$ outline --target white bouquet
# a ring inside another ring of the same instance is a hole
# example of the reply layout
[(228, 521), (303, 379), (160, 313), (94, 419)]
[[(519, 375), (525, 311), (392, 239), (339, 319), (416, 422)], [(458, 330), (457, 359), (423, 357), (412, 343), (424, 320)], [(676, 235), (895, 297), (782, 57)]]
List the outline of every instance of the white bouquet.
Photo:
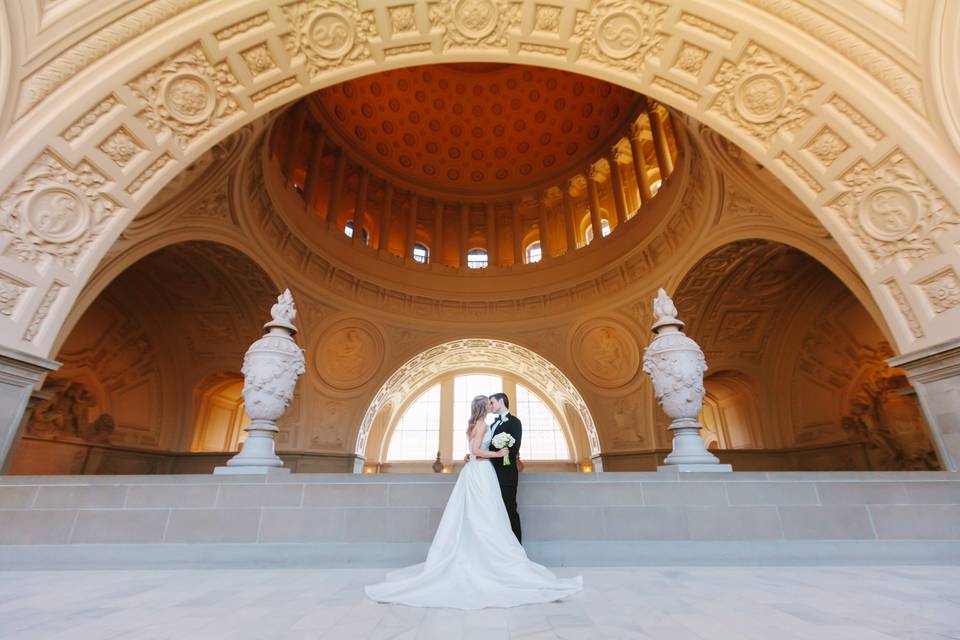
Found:
[[(510, 434), (506, 432), (501, 432), (493, 437), (491, 444), (498, 450), (505, 448), (510, 449), (516, 442), (515, 438)], [(509, 454), (503, 458), (503, 465), (506, 466), (511, 464)]]

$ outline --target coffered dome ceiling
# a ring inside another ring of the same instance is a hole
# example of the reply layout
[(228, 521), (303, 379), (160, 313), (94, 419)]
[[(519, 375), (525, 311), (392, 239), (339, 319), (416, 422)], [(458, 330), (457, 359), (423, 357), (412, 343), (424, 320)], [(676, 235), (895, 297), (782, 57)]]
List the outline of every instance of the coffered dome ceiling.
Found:
[(418, 67), (389, 71), (352, 80), (320, 91), (311, 97), (311, 106), (329, 134), (355, 158), (431, 191), (480, 194), (495, 191), (512, 191), (557, 178), (579, 169), (629, 123), (641, 105), (644, 97), (623, 87), (568, 72), (521, 65), (486, 63), (465, 63)]

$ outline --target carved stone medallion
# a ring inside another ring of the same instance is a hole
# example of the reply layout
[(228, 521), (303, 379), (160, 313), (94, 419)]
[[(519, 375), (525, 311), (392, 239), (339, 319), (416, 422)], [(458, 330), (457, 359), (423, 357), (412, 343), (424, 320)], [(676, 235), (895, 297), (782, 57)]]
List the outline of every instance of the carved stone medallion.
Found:
[(335, 389), (344, 391), (357, 388), (367, 383), (380, 367), (384, 354), (384, 341), (380, 332), (373, 324), (358, 318), (340, 320), (327, 329), (319, 340), (314, 353), (314, 364), (323, 382)]
[(166, 78), (161, 93), (162, 99), (168, 111), (178, 120), (187, 124), (196, 124), (204, 122), (212, 115), (216, 101), (215, 86), (206, 78), (196, 73), (180, 73)]
[(782, 81), (774, 75), (769, 73), (758, 73), (745, 78), (738, 87), (735, 94), (735, 103), (737, 110), (743, 118), (751, 122), (758, 123), (768, 122), (780, 114), (786, 104), (786, 90)]
[(575, 331), (571, 344), (575, 363), (582, 374), (593, 384), (602, 388), (618, 388), (630, 382), (637, 373), (640, 361), (640, 353), (636, 342), (625, 328), (615, 321), (608, 319), (599, 319), (586, 322)]
[(865, 231), (878, 240), (887, 241), (899, 240), (908, 234), (917, 224), (920, 218), (920, 208), (914, 197), (908, 192), (896, 186), (878, 186), (866, 194), (860, 203), (859, 219)]
[(641, 44), (642, 26), (636, 17), (628, 12), (611, 12), (598, 23), (596, 36), (597, 44), (603, 53), (614, 59), (623, 59), (632, 56), (639, 48)]
[(498, 18), (498, 9), (492, 0), (459, 0), (454, 11), (454, 22), (458, 30), (469, 38), (483, 38), (492, 32), (496, 26)]
[(340, 13), (333, 11), (320, 11), (310, 18), (307, 27), (307, 35), (310, 46), (319, 56), (329, 59), (338, 59), (348, 53), (354, 44), (354, 29), (349, 20)]
[(55, 187), (41, 190), (32, 195), (26, 207), (26, 221), (32, 231), (38, 236), (50, 242), (57, 243), (69, 242), (81, 236), (88, 228), (90, 221), (90, 213), (83, 201), (78, 195), (68, 189)]

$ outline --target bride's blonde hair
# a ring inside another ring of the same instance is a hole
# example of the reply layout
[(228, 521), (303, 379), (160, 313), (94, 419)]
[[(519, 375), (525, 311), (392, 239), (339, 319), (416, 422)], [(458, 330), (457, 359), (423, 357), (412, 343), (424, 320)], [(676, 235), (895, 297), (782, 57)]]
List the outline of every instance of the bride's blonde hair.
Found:
[(466, 433), (467, 435), (468, 443), (471, 436), (471, 432), (478, 419), (484, 418), (487, 413), (487, 409), (488, 397), (483, 395), (479, 395), (472, 400), (471, 407), (471, 413)]

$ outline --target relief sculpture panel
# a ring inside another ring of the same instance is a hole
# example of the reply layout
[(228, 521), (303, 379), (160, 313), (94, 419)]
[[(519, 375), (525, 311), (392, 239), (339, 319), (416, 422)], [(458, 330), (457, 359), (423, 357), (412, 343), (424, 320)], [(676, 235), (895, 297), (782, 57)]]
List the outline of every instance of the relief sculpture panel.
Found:
[(597, 387), (612, 389), (621, 387), (629, 383), (637, 373), (640, 359), (639, 350), (636, 341), (620, 323), (610, 319), (594, 319), (583, 324), (574, 332), (571, 342), (573, 357), (577, 367), (586, 379)]
[(324, 331), (314, 349), (314, 364), (319, 377), (327, 386), (339, 391), (349, 391), (361, 387), (368, 382), (380, 367), (384, 357), (384, 342), (381, 332), (370, 322), (357, 318), (351, 318), (338, 321)]

